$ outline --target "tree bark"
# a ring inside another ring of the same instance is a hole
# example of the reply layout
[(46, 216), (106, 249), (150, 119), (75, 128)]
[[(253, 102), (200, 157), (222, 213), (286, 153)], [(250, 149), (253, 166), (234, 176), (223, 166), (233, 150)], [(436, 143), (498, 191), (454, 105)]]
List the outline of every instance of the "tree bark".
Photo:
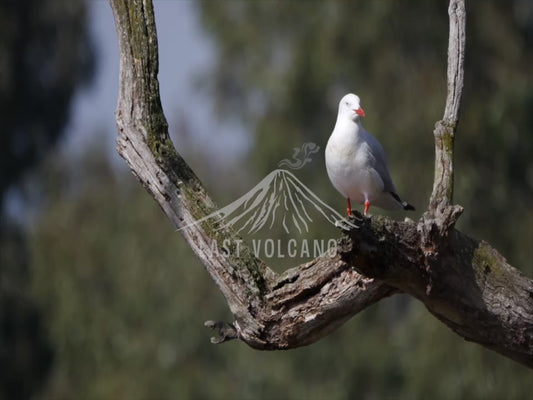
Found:
[[(383, 298), (398, 292), (410, 294), (425, 304), (429, 311), (458, 334), (533, 368), (533, 281), (508, 264), (504, 258), (487, 243), (477, 241), (453, 228), (463, 208), (452, 204), (453, 190), (453, 141), (457, 127), (463, 81), (465, 22), (464, 1), (452, 0), (450, 4), (450, 34), (448, 60), (448, 96), (443, 120), (438, 122), (434, 133), (436, 146), (435, 182), (428, 210), (419, 222), (399, 222), (376, 216), (370, 219), (357, 215), (359, 228), (345, 232), (339, 240), (336, 258), (320, 258), (277, 274), (244, 247), (226, 254), (211, 251), (214, 240), (220, 247), (228, 238), (233, 243), (239, 239), (232, 230), (205, 223), (180, 231), (222, 292), (235, 319), (232, 323), (207, 321), (206, 325), (220, 334), (211, 341), (218, 343), (237, 338), (258, 349), (285, 349), (311, 344), (333, 331), (354, 315)], [(137, 178), (157, 202), (176, 228), (186, 227), (217, 209), (194, 173), (176, 151), (170, 139), (159, 97), (157, 37), (152, 2), (148, 0), (110, 0), (115, 18), (120, 47), (120, 88), (117, 114), (118, 150)]]

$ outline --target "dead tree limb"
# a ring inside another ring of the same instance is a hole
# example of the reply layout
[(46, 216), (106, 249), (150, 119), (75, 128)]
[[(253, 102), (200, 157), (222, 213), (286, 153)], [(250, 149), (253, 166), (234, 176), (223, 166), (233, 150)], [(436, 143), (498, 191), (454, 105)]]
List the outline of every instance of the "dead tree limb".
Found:
[[(533, 282), (508, 264), (505, 259), (486, 243), (477, 241), (454, 229), (455, 223), (462, 211), (462, 207), (452, 205), (453, 187), (453, 139), (456, 131), (462, 90), (465, 24), (464, 1), (452, 0), (450, 4), (450, 33), (448, 65), (448, 96), (443, 120), (438, 122), (435, 129), (436, 151), (435, 183), (428, 210), (419, 223), (395, 221), (381, 217), (363, 220), (360, 228), (348, 232), (339, 240), (337, 257), (321, 258), (277, 274), (255, 257), (249, 249), (241, 247), (238, 257), (233, 250), (226, 254), (211, 251), (213, 243), (234, 242), (238, 239), (233, 231), (208, 222), (180, 231), (224, 295), (235, 320), (231, 323), (209, 321), (205, 324), (221, 334), (215, 343), (237, 338), (258, 349), (284, 349), (310, 344), (325, 336), (366, 307), (397, 292), (405, 292), (422, 301), (435, 316), (464, 338), (473, 341), (533, 368)], [(217, 209), (194, 173), (177, 152), (170, 139), (159, 97), (157, 37), (152, 2), (148, 0), (110, 0), (115, 18), (120, 47), (120, 88), (117, 114), (118, 150), (137, 178), (157, 202), (176, 228), (187, 226)]]

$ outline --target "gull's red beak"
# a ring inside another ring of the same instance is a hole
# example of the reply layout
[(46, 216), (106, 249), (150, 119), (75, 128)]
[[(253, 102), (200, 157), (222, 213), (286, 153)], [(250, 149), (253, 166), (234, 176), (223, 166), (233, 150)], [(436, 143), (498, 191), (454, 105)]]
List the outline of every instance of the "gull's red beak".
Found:
[(362, 107), (361, 107), (356, 110), (355, 109), (356, 114), (362, 117), (365, 117), (366, 116), (365, 112)]

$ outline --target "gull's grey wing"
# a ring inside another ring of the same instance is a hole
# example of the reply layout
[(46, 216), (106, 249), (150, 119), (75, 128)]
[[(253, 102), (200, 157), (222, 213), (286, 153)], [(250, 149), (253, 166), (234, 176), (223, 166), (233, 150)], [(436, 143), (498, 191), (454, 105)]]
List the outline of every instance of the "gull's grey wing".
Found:
[(392, 192), (396, 193), (396, 189), (392, 180), (388, 167), (387, 157), (383, 148), (379, 141), (373, 136), (365, 130), (367, 142), (370, 148), (373, 157), (373, 161), (372, 166), (378, 173), (384, 183), (384, 192)]

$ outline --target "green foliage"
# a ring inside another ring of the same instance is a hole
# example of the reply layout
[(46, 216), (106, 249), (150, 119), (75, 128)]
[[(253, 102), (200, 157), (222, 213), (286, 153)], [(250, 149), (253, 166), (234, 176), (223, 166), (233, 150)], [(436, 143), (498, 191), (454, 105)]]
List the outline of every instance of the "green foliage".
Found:
[[(447, 32), (446, 5), (441, 2), (419, 1), (407, 8), (400, 2), (313, 2), (233, 2), (231, 7), (222, 8), (208, 2), (200, 3), (205, 25), (220, 46), (220, 61), (215, 70), (214, 87), (221, 106), (221, 113), (240, 116), (257, 132), (255, 149), (250, 158), (262, 175), (301, 143), (311, 141), (324, 148), (335, 122), (339, 100), (345, 93), (353, 91), (360, 95), (367, 114), (364, 125), (379, 138), (387, 150), (397, 185), (409, 200), (421, 209), (431, 191), (432, 173), (432, 128), (442, 112), (445, 87)], [(320, 158), (307, 169), (304, 181), (316, 181), (323, 199), (343, 206), (343, 201), (332, 188), (325, 175), (322, 152)], [(410, 171), (417, 171), (417, 180), (409, 179)]]
[[(73, 398), (82, 394), (86, 398), (166, 398), (174, 386), (186, 391), (187, 382), (176, 378), (176, 372), (186, 368), (192, 376), (202, 375), (203, 365), (195, 366), (195, 357), (206, 350), (200, 343), (208, 343), (207, 333), (202, 339), (197, 337), (205, 317), (196, 312), (207, 302), (214, 307), (209, 311), (221, 315), (226, 314), (224, 303), (201, 268), (177, 233), (173, 231), (161, 212), (130, 176), (123, 173), (115, 177), (101, 156), (89, 163), (94, 167), (87, 175), (80, 171), (83, 184), (72, 197), (66, 188), (74, 183), (63, 177), (65, 191), (60, 191), (45, 214), (38, 230), (34, 232), (32, 245), (34, 294), (44, 308), (57, 354), (54, 377), (49, 391), (50, 398)], [(53, 181), (63, 181), (56, 176)]]

